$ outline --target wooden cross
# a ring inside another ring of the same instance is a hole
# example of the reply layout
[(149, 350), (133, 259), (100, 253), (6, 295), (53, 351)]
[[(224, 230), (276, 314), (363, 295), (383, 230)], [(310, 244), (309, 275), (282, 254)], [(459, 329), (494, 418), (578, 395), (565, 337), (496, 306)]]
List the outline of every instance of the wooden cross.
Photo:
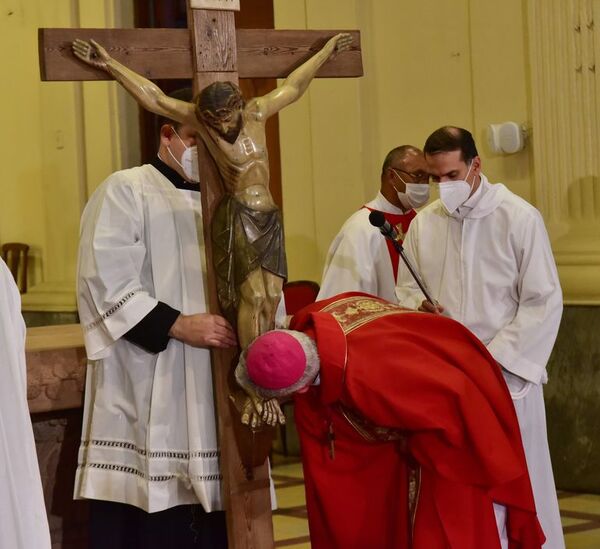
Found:
[[(112, 78), (105, 72), (79, 62), (71, 53), (71, 44), (75, 38), (94, 39), (104, 46), (112, 57), (149, 79), (170, 79), (193, 78), (195, 92), (217, 80), (237, 82), (239, 78), (283, 78), (317, 51), (327, 39), (341, 31), (235, 30), (233, 9), (239, 9), (239, 0), (188, 0), (188, 29), (39, 29), (39, 43), (41, 76), (43, 81), (59, 81), (106, 80)], [(230, 387), (230, 366), (235, 352), (213, 351), (212, 360), (218, 422), (218, 433), (221, 452), (220, 465), (223, 478), (223, 496), (227, 519), (229, 547), (237, 549), (267, 549), (273, 546), (273, 533), (271, 517), (268, 466), (264, 463), (255, 467), (249, 476), (244, 465), (253, 457), (241, 455), (233, 431), (240, 419), (233, 414), (229, 399)], [(198, 144), (204, 230), (207, 256), (209, 299), (209, 310), (214, 313), (219, 313), (214, 272), (212, 265), (212, 244), (209, 235), (213, 212), (223, 194), (221, 179), (212, 158), (198, 139)], [(324, 63), (316, 77), (357, 77), (363, 75), (359, 31), (350, 31), (354, 39), (353, 48)]]

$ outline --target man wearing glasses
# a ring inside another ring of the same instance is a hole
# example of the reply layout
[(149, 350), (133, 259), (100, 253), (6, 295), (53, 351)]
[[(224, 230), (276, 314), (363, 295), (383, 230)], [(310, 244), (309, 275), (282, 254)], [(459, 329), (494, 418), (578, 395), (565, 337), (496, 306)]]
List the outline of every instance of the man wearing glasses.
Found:
[(351, 291), (361, 291), (396, 303), (395, 286), (398, 272), (399, 258), (391, 243), (380, 234), (379, 230), (370, 224), (369, 215), (371, 211), (380, 211), (402, 238), (416, 214), (414, 209), (425, 205), (429, 198), (429, 191), (427, 167), (422, 150), (410, 145), (404, 145), (393, 149), (387, 154), (382, 167), (380, 189), (376, 197), (352, 215), (344, 224), (332, 243), (329, 250), (318, 299), (324, 299), (340, 293)]

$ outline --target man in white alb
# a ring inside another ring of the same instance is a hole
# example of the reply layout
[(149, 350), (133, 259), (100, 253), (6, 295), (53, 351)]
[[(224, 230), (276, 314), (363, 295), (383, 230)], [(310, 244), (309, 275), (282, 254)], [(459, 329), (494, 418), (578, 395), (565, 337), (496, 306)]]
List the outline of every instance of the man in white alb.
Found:
[[(481, 170), (481, 162), (471, 133), (461, 128), (444, 127), (437, 130), (427, 139), (424, 150), (429, 172), (434, 182), (439, 182), (440, 198), (421, 211), (412, 223), (404, 243), (407, 255), (414, 263), (429, 290), (438, 303), (436, 307), (427, 302), (408, 273), (400, 271), (397, 294), (401, 305), (447, 315), (464, 324), (484, 343), (501, 368), (512, 396), (520, 427), (538, 515), (546, 537), (545, 549), (563, 549), (564, 544), (547, 439), (542, 385), (547, 381), (546, 365), (556, 337), (562, 313), (562, 294), (548, 237), (541, 215), (534, 207), (510, 191), (502, 184), (491, 184)], [(507, 547), (502, 508), (497, 507), (497, 516), (502, 546)]]
[(0, 547), (15, 549), (49, 549), (51, 545), (49, 530), (34, 439), (27, 401), (27, 390), (25, 352), (25, 326), (21, 313), (21, 302), (18, 289), (6, 264), (0, 258)]
[(392, 302), (396, 302), (395, 289), (397, 274), (399, 267), (399, 257), (389, 240), (385, 239), (377, 228), (370, 224), (369, 215), (371, 211), (380, 211), (392, 226), (396, 228), (400, 236), (404, 235), (416, 213), (414, 209), (425, 205), (429, 197), (429, 190), (427, 169), (422, 150), (410, 145), (393, 148), (387, 155), (383, 163), (380, 179), (381, 185), (377, 196), (353, 214), (344, 224), (330, 246), (322, 279), (320, 291), (317, 299), (324, 299), (347, 291), (360, 291), (377, 296)]
[[(74, 497), (91, 499), (91, 547), (131, 548), (200, 547), (213, 549), (227, 547), (225, 522), (222, 504), (209, 347), (234, 347), (237, 338), (225, 318), (207, 313), (200, 199), (195, 150), (196, 131), (193, 127), (162, 119), (158, 156), (152, 163), (115, 173), (97, 187), (82, 215), (78, 272), (78, 303), (88, 359), (83, 429)], [(180, 94), (175, 97), (186, 101), (192, 92)]]

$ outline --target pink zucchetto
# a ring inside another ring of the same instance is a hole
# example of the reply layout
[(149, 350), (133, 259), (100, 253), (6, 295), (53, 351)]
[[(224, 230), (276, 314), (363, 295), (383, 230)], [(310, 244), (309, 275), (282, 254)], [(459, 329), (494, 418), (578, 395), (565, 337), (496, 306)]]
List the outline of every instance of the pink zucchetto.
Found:
[(236, 371), (236, 377), (243, 376), (248, 383), (261, 395), (268, 398), (279, 397), (291, 394), (311, 383), (319, 371), (319, 361), (316, 346), (312, 339), (303, 333), (290, 330), (272, 330), (258, 337), (248, 348), (239, 361), (243, 371)]
[(246, 358), (246, 364), (249, 377), (255, 384), (268, 389), (281, 389), (292, 385), (299, 380), (304, 372), (306, 364), (306, 356), (303, 348), (299, 341), (290, 333), (283, 331), (272, 331), (257, 339), (249, 348)]

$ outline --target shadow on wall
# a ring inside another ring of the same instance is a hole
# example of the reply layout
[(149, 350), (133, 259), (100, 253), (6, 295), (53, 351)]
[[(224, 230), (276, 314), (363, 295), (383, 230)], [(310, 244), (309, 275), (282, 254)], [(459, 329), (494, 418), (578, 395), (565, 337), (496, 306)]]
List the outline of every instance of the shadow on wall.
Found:
[(564, 311), (558, 337), (548, 367), (549, 381), (545, 389), (548, 435), (557, 489), (600, 494), (600, 468), (597, 463), (600, 452), (600, 339), (600, 307), (584, 306), (567, 306)]
[[(320, 284), (322, 276), (322, 268), (325, 257), (319, 257), (319, 251), (317, 242), (313, 239), (300, 235), (286, 235), (285, 239), (288, 268), (288, 280), (312, 280)], [(324, 249), (323, 254), (327, 254), (327, 249)], [(329, 241), (326, 246), (329, 247)]]

